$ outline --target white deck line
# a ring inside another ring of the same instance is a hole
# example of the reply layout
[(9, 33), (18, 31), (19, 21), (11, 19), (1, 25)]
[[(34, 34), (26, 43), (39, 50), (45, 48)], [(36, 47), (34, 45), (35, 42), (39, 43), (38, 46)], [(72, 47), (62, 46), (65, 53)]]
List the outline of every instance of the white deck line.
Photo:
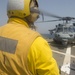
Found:
[(66, 51), (66, 53), (63, 64), (61, 67), (61, 71), (66, 72), (64, 73), (70, 74), (70, 67), (69, 69), (70, 65), (70, 61), (71, 57), (70, 58), (71, 54), (71, 47), (68, 47)]
[[(64, 55), (66, 55), (66, 53), (61, 52), (53, 50), (52, 51), (52, 52)], [(75, 56), (74, 55), (70, 55), (70, 57), (75, 58)]]

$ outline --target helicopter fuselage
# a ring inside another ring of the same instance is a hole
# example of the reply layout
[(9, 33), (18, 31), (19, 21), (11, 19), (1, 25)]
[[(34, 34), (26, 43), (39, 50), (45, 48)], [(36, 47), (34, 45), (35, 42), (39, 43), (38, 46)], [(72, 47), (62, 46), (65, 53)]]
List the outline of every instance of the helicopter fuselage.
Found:
[(55, 31), (53, 40), (56, 42), (61, 42), (62, 44), (66, 43), (66, 44), (70, 43), (74, 43), (75, 41), (75, 26), (71, 25), (70, 26), (64, 25), (59, 25), (56, 27), (56, 31)]

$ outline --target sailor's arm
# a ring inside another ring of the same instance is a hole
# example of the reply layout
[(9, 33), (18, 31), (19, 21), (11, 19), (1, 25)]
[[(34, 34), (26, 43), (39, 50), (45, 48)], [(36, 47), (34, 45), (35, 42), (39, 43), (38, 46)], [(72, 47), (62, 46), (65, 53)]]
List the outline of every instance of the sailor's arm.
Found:
[[(42, 37), (38, 37), (34, 42), (31, 47), (31, 49), (29, 53), (30, 53), (29, 58), (30, 62), (32, 66), (30, 67), (32, 67), (35, 74), (38, 75), (59, 75), (59, 70), (56, 62), (52, 55), (52, 53), (51, 49), (46, 40), (45, 41)], [(31, 59), (32, 59), (32, 60), (31, 61)]]

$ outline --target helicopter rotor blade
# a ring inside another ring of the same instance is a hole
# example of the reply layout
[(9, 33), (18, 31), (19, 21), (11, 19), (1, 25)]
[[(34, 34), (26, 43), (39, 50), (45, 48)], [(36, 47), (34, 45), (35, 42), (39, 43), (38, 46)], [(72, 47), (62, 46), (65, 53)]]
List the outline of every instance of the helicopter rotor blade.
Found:
[(45, 11), (39, 9), (40, 14), (44, 13), (42, 14), (49, 17), (58, 18), (63, 18), (61, 17), (51, 13), (49, 13)]
[[(70, 21), (75, 19), (74, 17), (61, 17), (51, 13), (49, 13), (40, 9), (39, 10), (32, 8), (30, 10), (33, 14), (35, 12), (41, 15), (42, 15), (43, 20), (44, 20), (43, 15), (46, 16), (56, 18), (60, 19), (57, 21), (62, 21), (60, 20), (66, 21), (67, 24), (69, 20)], [(46, 22), (46, 21), (42, 21), (42, 22)], [(51, 22), (49, 21), (47, 21), (47, 22)], [(53, 21), (52, 20), (52, 22), (53, 22)]]
[(75, 19), (74, 17), (63, 17), (59, 20), (68, 21), (70, 21)]
[(38, 23), (49, 22), (61, 21), (59, 20), (50, 20), (46, 21), (39, 21), (35, 23)]
[(62, 18), (62, 17), (55, 15), (51, 13), (49, 13), (40, 9), (39, 10), (32, 8), (29, 10), (34, 13), (35, 12), (41, 15), (43, 14), (44, 15), (50, 17), (58, 18)]
[(42, 13), (42, 19), (44, 22), (44, 15)]
[(47, 31), (55, 31), (57, 29), (55, 28), (53, 29)]

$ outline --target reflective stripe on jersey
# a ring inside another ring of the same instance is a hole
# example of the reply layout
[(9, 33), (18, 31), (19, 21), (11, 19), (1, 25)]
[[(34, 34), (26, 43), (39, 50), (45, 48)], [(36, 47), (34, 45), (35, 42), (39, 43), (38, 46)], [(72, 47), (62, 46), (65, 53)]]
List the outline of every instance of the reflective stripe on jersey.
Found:
[(3, 52), (13, 53), (14, 55), (18, 41), (16, 40), (11, 39), (0, 36), (0, 50), (5, 51)]

